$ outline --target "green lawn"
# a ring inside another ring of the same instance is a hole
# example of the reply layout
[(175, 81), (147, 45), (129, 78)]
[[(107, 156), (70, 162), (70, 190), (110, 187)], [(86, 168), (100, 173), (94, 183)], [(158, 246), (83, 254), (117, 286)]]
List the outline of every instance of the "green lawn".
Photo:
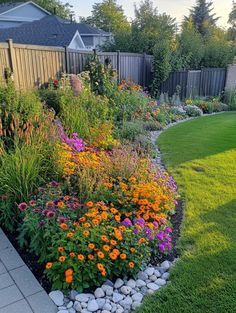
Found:
[(177, 182), (181, 193), (185, 201), (184, 212), (184, 220), (182, 224), (181, 237), (179, 241), (179, 247), (181, 251), (181, 258), (171, 272), (171, 283), (156, 294), (147, 298), (137, 313), (220, 313), (236, 313), (236, 307), (236, 113), (225, 113), (219, 115), (199, 118), (173, 127), (163, 133), (159, 139), (159, 143), (165, 163)]

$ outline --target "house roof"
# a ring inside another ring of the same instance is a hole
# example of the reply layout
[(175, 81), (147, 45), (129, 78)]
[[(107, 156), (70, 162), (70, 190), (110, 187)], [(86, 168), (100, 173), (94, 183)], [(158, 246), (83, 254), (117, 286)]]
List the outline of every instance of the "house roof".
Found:
[(32, 1), (29, 1), (25, 2), (8, 2), (0, 4), (0, 15), (7, 12), (12, 10), (18, 7), (19, 7), (29, 4), (33, 5), (42, 11), (43, 11), (48, 14), (50, 15), (51, 13), (46, 10), (38, 5)]
[(0, 33), (0, 42), (4, 42), (8, 39), (13, 39), (13, 42), (17, 43), (26, 44), (38, 45), (53, 46), (68, 46), (71, 42), (77, 30), (82, 37), (83, 35), (90, 36), (110, 36), (110, 34), (101, 30), (82, 23), (76, 23), (68, 21), (56, 16), (50, 15), (36, 21), (28, 23), (25, 23), (18, 27), (2, 29)]

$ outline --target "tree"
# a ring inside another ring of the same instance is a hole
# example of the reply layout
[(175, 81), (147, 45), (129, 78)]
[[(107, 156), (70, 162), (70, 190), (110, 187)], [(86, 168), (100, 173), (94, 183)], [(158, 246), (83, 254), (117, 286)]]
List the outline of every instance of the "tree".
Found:
[[(33, 2), (37, 4), (51, 13), (54, 14), (55, 11), (57, 15), (63, 18), (69, 18), (71, 13), (71, 10), (72, 6), (68, 3), (63, 4), (60, 0), (34, 0)], [(4, 0), (0, 0), (0, 5), (1, 3), (5, 3), (8, 1)], [(19, 0), (11, 0), (11, 2), (19, 2)], [(29, 2), (26, 0), (24, 0), (20, 2)]]
[(92, 15), (87, 18), (80, 18), (80, 21), (86, 23), (90, 25), (105, 30), (103, 31), (111, 32), (113, 36), (113, 39), (105, 44), (102, 48), (105, 51), (114, 51), (116, 50), (129, 51), (130, 47), (131, 26), (127, 18), (124, 13), (122, 6), (118, 5), (116, 0), (103, 0), (103, 3), (95, 3), (93, 6)]
[(232, 27), (235, 28), (236, 28), (236, 4), (233, 0), (233, 6), (232, 10), (229, 15), (229, 18), (228, 23), (231, 24)]
[(135, 17), (132, 23), (132, 44), (133, 52), (144, 52), (152, 54), (155, 46), (159, 41), (165, 40), (170, 41), (174, 38), (176, 26), (175, 23), (175, 19), (166, 14), (159, 14), (157, 9), (150, 0), (143, 0), (138, 8), (135, 4)]
[(195, 6), (191, 9), (190, 10), (190, 17), (192, 20), (193, 24), (197, 30), (201, 35), (206, 36), (210, 27), (216, 26), (216, 22), (218, 21), (219, 17), (216, 17), (216, 14), (211, 12), (214, 10), (212, 1), (208, 2), (205, 0), (197, 0), (197, 2)]
[(118, 32), (130, 30), (130, 25), (124, 13), (122, 6), (121, 6), (117, 4), (117, 0), (103, 0), (103, 2), (101, 3), (94, 3), (92, 11), (92, 15), (87, 18), (81, 18), (81, 21), (104, 30), (104, 31), (111, 32), (114, 34)]

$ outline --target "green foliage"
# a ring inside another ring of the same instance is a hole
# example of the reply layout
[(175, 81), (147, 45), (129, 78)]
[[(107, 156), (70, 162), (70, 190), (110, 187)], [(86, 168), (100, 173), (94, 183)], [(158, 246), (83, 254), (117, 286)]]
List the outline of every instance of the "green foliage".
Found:
[(138, 136), (146, 134), (146, 132), (144, 128), (144, 124), (142, 121), (136, 120), (138, 121), (125, 121), (119, 130), (118, 135), (120, 139), (134, 141)]
[(202, 111), (198, 106), (194, 105), (188, 105), (184, 108), (186, 112), (186, 114), (190, 117), (195, 117), (203, 115), (203, 112)]
[(113, 70), (109, 59), (105, 60), (105, 65), (102, 64), (96, 54), (94, 54), (88, 58), (86, 69), (87, 70), (89, 74), (91, 90), (96, 94), (99, 95), (103, 95), (110, 96), (116, 88), (117, 81), (116, 80), (116, 76), (114, 70)]
[(229, 89), (225, 91), (225, 102), (230, 106), (228, 107), (232, 110), (236, 110), (236, 90), (234, 89)]
[(155, 97), (159, 92), (159, 91), (161, 83), (165, 81), (168, 77), (171, 71), (171, 67), (170, 63), (171, 57), (170, 42), (166, 40), (162, 40), (164, 41), (160, 41), (155, 45), (154, 52), (154, 60), (153, 64), (154, 70), (152, 86), (152, 93)]

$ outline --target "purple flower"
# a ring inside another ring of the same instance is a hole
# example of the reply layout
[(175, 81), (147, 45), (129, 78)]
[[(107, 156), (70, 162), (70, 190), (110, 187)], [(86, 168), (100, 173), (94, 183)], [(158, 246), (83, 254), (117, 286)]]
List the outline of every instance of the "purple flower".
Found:
[(48, 218), (51, 218), (55, 216), (55, 212), (53, 211), (48, 211), (46, 215)]
[(67, 218), (60, 216), (57, 218), (57, 222), (62, 223), (66, 223), (67, 222)]
[(159, 226), (157, 221), (154, 221), (153, 224), (156, 228), (157, 227)]
[(163, 240), (165, 235), (163, 231), (161, 231), (156, 235), (156, 239), (161, 240), (159, 241)]
[(168, 228), (165, 228), (165, 232), (168, 233), (172, 233), (172, 229), (170, 227), (166, 227)]
[(133, 225), (130, 219), (126, 218), (121, 224), (125, 226), (133, 226)]
[(40, 221), (38, 225), (40, 226), (38, 227), (43, 227), (45, 225), (45, 221)]
[(134, 233), (139, 233), (139, 230), (138, 229), (134, 229)]
[(166, 249), (164, 244), (162, 243), (158, 245), (159, 250), (162, 252), (166, 251), (164, 250)]
[(21, 212), (25, 211), (28, 207), (27, 203), (25, 202), (21, 203), (18, 205), (18, 207)]

